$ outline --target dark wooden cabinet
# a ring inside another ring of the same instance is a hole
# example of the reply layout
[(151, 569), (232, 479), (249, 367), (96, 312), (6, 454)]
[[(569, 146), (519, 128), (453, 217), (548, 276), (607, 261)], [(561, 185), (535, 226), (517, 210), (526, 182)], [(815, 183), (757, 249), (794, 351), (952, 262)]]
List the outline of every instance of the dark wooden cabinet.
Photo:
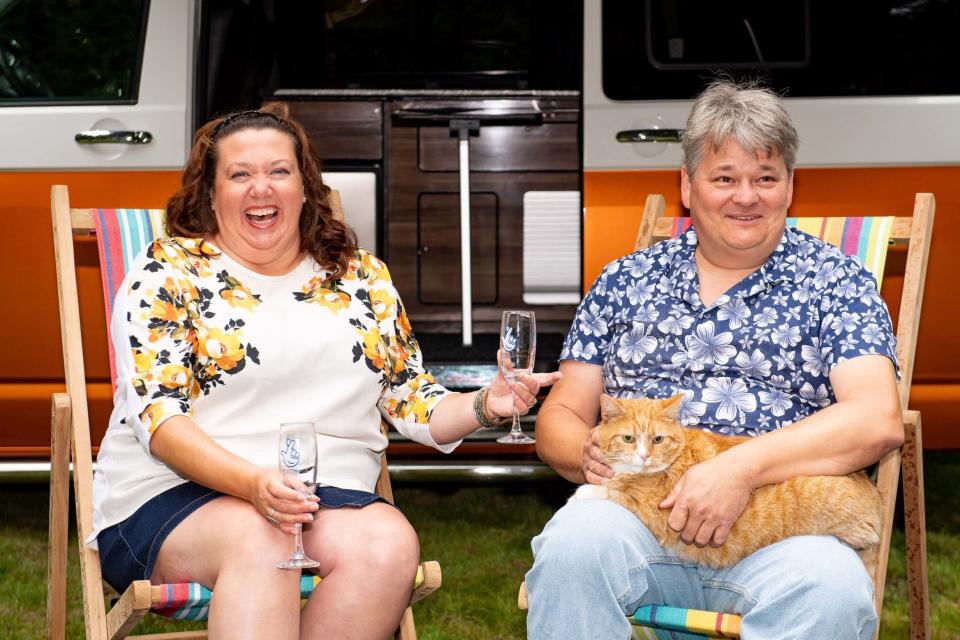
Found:
[[(431, 113), (432, 122), (418, 123), (394, 117), (414, 103), (403, 95), (319, 96), (290, 102), (293, 115), (304, 125), (327, 166), (348, 164), (376, 166), (380, 176), (379, 221), (382, 236), (381, 255), (386, 259), (417, 335), (461, 332), (460, 229), (460, 188), (458, 138), (452, 137), (444, 113), (455, 119), (459, 109), (467, 109), (462, 118), (480, 117), (479, 135), (469, 138), (473, 321), (475, 334), (497, 334), (502, 310), (509, 308), (531, 308), (537, 312), (539, 332), (566, 333), (572, 320), (574, 304), (528, 305), (523, 301), (523, 196), (530, 191), (579, 191), (579, 116), (577, 95), (508, 97), (471, 95), (457, 98), (441, 91), (434, 95), (416, 95), (415, 107)], [(504, 119), (485, 121), (482, 116), (490, 113), (509, 114), (524, 110), (525, 116), (516, 123)]]

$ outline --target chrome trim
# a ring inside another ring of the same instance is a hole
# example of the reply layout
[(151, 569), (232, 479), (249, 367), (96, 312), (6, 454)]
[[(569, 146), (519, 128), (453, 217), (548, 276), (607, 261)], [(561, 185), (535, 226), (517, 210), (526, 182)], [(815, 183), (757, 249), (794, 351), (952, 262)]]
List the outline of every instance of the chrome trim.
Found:
[(149, 131), (129, 130), (97, 130), (81, 131), (75, 135), (75, 141), (79, 144), (102, 144), (107, 143), (130, 144), (139, 145), (151, 143), (153, 139), (152, 135)]
[[(534, 462), (512, 463), (411, 463), (400, 461), (390, 463), (389, 468), (392, 482), (435, 482), (460, 481), (464, 482), (511, 481), (517, 480), (530, 481), (555, 479), (559, 477), (553, 469), (542, 463)], [(49, 483), (50, 461), (0, 461), (0, 483), (9, 484)]]
[(353, 96), (360, 97), (396, 96), (445, 97), (569, 97), (575, 98), (580, 96), (580, 92), (575, 90), (444, 90), (404, 89), (279, 89), (274, 92), (275, 97), (293, 96), (302, 97), (349, 97)]

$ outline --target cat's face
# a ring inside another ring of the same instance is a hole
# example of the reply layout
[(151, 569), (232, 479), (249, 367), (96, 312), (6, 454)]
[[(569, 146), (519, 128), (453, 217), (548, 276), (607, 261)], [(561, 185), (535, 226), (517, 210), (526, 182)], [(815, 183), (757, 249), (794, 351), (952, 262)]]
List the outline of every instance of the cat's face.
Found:
[(601, 398), (601, 423), (599, 427), (600, 447), (615, 473), (632, 474), (653, 474), (665, 470), (678, 458), (686, 443), (685, 431), (677, 419), (683, 395), (661, 400), (643, 398), (631, 399), (615, 399), (604, 394)]

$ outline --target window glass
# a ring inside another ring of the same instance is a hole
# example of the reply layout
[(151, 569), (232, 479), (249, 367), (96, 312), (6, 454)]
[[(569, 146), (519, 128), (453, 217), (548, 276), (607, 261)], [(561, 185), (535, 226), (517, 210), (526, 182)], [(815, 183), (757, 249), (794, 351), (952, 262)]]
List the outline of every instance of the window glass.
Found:
[(135, 103), (149, 0), (0, 0), (0, 105), (87, 103)]
[(582, 0), (312, 0), (299, 2), (267, 0), (208, 0), (202, 5), (206, 65), (200, 69), (209, 102), (201, 112), (212, 114), (243, 105), (254, 105), (277, 89), (577, 90), (581, 84)]
[(960, 21), (960, 2), (949, 0), (791, 0), (731, 0), (706, 4), (697, 0), (604, 0), (602, 7), (603, 85), (605, 94), (613, 100), (689, 99), (703, 89), (707, 79), (723, 73), (737, 79), (758, 79), (791, 97), (832, 97), (960, 94), (960, 76), (955, 69), (960, 53), (960, 39), (956, 34)]

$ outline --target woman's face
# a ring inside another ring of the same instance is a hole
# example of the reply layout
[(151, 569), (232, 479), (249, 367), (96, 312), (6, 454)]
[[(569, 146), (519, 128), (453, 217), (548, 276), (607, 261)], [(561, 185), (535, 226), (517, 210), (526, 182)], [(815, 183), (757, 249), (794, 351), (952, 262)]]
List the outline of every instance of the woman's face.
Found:
[(255, 129), (249, 128), (236, 131), (217, 141), (218, 156), (212, 202), (218, 225), (213, 241), (231, 257), (252, 270), (267, 275), (282, 275), (293, 270), (300, 260), (299, 220), (304, 198), (304, 187), (295, 152), (294, 141), (289, 135), (272, 128)]

